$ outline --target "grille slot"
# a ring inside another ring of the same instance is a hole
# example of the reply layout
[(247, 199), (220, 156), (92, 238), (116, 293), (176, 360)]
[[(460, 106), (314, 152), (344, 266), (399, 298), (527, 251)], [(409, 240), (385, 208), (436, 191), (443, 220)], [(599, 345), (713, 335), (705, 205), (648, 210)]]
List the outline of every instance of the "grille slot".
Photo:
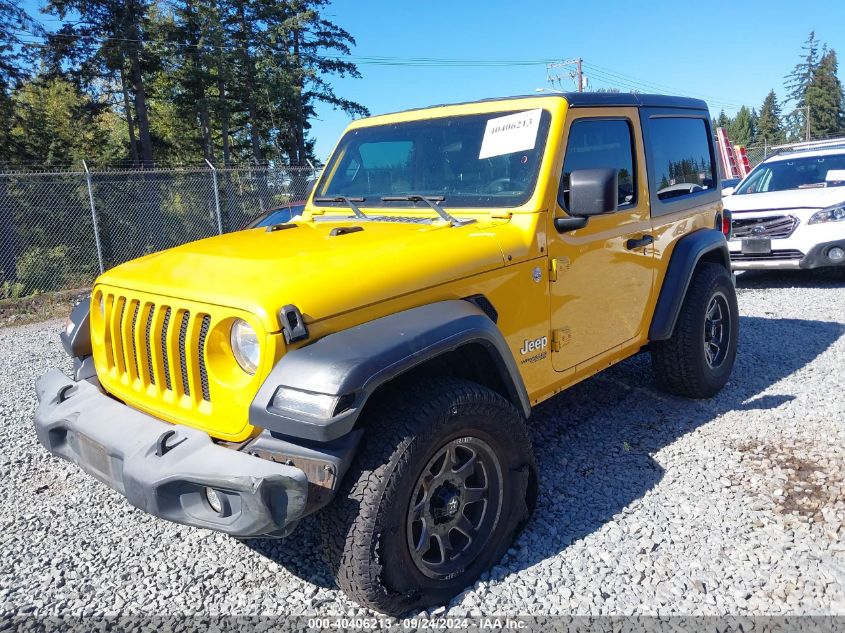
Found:
[(166, 387), (168, 390), (172, 390), (172, 383), (169, 365), (169, 359), (167, 343), (167, 335), (171, 312), (170, 308), (166, 308), (162, 326), (161, 337), (160, 343), (164, 369)]
[(190, 395), (191, 392), (187, 367), (186, 344), (188, 324), (191, 312), (185, 311), (182, 316), (179, 335), (179, 355), (182, 387), (185, 395)]
[(209, 384), (207, 370), (204, 360), (204, 353), (207, 335), (210, 324), (210, 316), (204, 315), (202, 319), (199, 337), (197, 355), (197, 361), (200, 372), (202, 395), (204, 400), (210, 402), (210, 397)]
[(732, 224), (732, 229), (733, 237), (738, 239), (751, 237), (754, 238), (761, 238), (780, 239), (789, 237), (792, 234), (799, 223), (798, 217), (790, 215), (783, 215), (763, 218), (734, 218)]
[(139, 376), (138, 350), (136, 349), (135, 336), (140, 303), (136, 301), (132, 317), (131, 330), (129, 335), (132, 349), (132, 358), (135, 376)]
[(124, 325), (123, 327), (125, 313), (126, 301), (123, 297), (120, 300), (120, 310), (118, 320), (118, 334), (120, 343), (119, 346), (119, 360), (118, 365), (123, 373), (126, 371), (127, 363), (125, 345), (124, 343), (125, 339), (123, 334), (124, 332)]
[(151, 334), (153, 321), (153, 317), (155, 312), (155, 304), (150, 304), (146, 323), (145, 334), (145, 346), (148, 374), (148, 378), (152, 386), (156, 384), (154, 367), (152, 359), (151, 340)]

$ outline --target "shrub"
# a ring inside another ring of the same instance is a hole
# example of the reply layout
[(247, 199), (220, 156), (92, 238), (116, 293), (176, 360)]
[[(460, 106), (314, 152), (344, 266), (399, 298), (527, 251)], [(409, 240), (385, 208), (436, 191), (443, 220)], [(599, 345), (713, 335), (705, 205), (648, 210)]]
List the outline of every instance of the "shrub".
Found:
[(24, 294), (24, 285), (19, 282), (14, 282), (4, 281), (0, 287), (0, 300), (7, 299), (16, 299), (21, 298)]
[(23, 286), (24, 294), (28, 295), (38, 292), (63, 289), (68, 281), (70, 265), (67, 256), (68, 250), (66, 246), (57, 246), (52, 248), (34, 247), (27, 250), (19, 259), (17, 264), (19, 281)]

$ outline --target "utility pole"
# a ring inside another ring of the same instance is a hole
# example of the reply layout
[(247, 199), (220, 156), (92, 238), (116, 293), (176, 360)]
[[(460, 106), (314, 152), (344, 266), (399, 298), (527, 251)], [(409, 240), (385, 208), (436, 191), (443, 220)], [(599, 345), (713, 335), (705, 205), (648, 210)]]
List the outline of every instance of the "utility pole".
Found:
[(583, 92), (583, 85), (582, 62), (582, 58), (578, 57), (576, 61), (577, 88), (578, 93)]
[[(579, 57), (547, 64), (547, 81), (554, 87), (557, 83), (557, 87), (561, 88), (561, 81), (565, 78), (575, 79), (576, 85), (577, 92), (583, 92), (585, 83), (582, 68), (583, 59)], [(574, 64), (575, 70), (570, 69)], [(565, 69), (560, 71), (556, 69)]]
[(806, 107), (807, 114), (806, 115), (806, 139), (808, 142), (811, 141), (811, 129), (810, 106), (809, 103)]
[(800, 111), (805, 111), (805, 141), (811, 141), (811, 109), (809, 104), (805, 106), (796, 108), (791, 112), (794, 113)]

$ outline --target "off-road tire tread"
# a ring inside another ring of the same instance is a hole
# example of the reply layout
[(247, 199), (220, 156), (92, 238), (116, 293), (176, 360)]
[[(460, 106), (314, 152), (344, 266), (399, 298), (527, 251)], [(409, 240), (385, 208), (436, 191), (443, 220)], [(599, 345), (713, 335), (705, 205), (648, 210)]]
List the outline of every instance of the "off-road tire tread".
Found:
[[(532, 449), (524, 419), (509, 401), (490, 389), (466, 380), (445, 378), (428, 381), (424, 384), (402, 390), (376, 404), (375, 408), (367, 411), (365, 436), (333, 502), (321, 514), (321, 533), (326, 560), (340, 588), (359, 604), (384, 613), (399, 614), (428, 601), (425, 596), (397, 594), (383, 584), (381, 577), (381, 562), (370, 556), (375, 549), (373, 539), (377, 529), (371, 531), (389, 483), (398, 483), (390, 477), (396, 470), (408, 468), (410, 452), (405, 450), (416, 437), (424, 421), (430, 416), (449, 411), (457, 404), (464, 413), (483, 415), (502, 415), (503, 409), (520, 423), (509, 439), (515, 448), (530, 456), (529, 468), (536, 472)], [(422, 433), (436, 431), (437, 426), (446, 423), (449, 416), (445, 415), (430, 429), (424, 429)], [(528, 519), (533, 507), (525, 507), (525, 515), (516, 533)]]
[[(701, 310), (706, 308), (715, 283), (721, 276), (732, 289), (732, 282), (728, 271), (719, 264), (705, 262), (698, 266), (691, 280), (681, 309), (671, 337), (667, 340), (651, 342), (651, 355), (653, 372), (658, 388), (673, 394), (696, 399), (706, 398), (714, 395), (715, 391), (711, 388), (702, 372), (702, 367), (690, 359), (691, 346), (701, 345), (702, 334), (700, 327)], [(738, 323), (732, 318), (731, 327), (735, 330), (731, 333), (735, 342), (738, 331)]]

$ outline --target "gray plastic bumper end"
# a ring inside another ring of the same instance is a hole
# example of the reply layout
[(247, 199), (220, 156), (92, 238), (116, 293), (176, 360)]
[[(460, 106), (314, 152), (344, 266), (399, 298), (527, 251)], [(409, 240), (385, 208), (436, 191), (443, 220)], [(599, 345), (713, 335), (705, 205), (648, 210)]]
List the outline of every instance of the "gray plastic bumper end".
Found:
[[(114, 400), (86, 381), (74, 382), (57, 369), (51, 369), (36, 382), (39, 403), (34, 418), (38, 440), (52, 453), (77, 464), (87, 472), (126, 497), (131, 504), (153, 515), (175, 522), (219, 531), (239, 537), (284, 535), (293, 528), (305, 509), (308, 492), (307, 476), (300, 469), (253, 456), (215, 444), (205, 432), (181, 425), (171, 425)], [(206, 488), (214, 488), (219, 509), (213, 508), (207, 497)]]

